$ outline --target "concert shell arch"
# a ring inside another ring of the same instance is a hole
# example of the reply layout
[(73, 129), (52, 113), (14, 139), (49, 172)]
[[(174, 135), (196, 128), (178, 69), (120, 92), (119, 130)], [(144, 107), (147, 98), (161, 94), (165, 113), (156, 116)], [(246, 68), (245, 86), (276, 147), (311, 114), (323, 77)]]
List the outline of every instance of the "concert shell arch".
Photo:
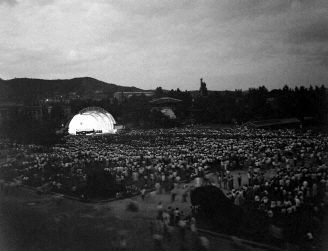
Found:
[(72, 119), (69, 124), (69, 128), (68, 133), (74, 135), (84, 133), (92, 133), (90, 132), (99, 133), (115, 133), (114, 124), (115, 126), (116, 122), (112, 115), (105, 110), (99, 107), (89, 107), (82, 110), (76, 115)]

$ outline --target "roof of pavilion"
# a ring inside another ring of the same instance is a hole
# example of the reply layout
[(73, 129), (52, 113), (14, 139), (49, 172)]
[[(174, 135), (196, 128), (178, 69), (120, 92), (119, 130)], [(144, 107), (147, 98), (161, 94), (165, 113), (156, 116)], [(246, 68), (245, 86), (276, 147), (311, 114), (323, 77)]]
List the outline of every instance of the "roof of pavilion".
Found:
[(157, 100), (150, 101), (150, 103), (155, 104), (159, 104), (174, 103), (178, 103), (183, 101), (181, 100), (168, 97), (162, 97), (164, 98), (155, 99)]

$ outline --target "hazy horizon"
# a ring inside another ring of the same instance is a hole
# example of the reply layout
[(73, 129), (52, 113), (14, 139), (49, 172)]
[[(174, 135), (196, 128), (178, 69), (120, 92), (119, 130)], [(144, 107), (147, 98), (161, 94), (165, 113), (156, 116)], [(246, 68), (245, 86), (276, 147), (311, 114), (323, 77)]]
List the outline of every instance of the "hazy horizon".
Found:
[[(140, 88), (137, 86), (132, 86), (120, 85), (118, 86), (129, 87), (135, 87), (143, 90), (144, 91), (155, 91), (157, 87), (161, 87), (165, 91), (178, 90), (176, 89), (179, 88), (181, 92), (182, 91), (199, 91), (199, 87), (195, 89), (181, 89), (178, 87), (176, 88), (168, 89), (162, 87), (163, 86), (158, 86), (152, 89), (144, 89)], [(260, 86), (255, 86), (244, 89), (238, 88), (234, 89), (216, 90), (208, 89), (208, 91), (234, 91), (238, 90), (247, 91), (251, 88), (258, 88), (262, 86), (264, 86), (270, 91), (280, 89), (284, 88), (283, 87), (271, 88), (271, 89), (264, 85), (262, 85)], [(67, 79), (50, 79), (32, 78), (26, 78), (29, 79), (33, 79), (49, 81), (54, 80), (60, 80), (58, 81), (65, 80), (69, 80), (83, 78), (90, 78), (95, 79), (95, 78), (94, 78), (86, 76), (82, 77), (75, 77)], [(5, 81), (16, 79), (23, 79), (27, 77), (22, 77), (20, 78), (4, 79), (0, 78), (1, 79)], [(97, 80), (103, 82), (107, 84), (110, 84), (119, 85), (115, 83), (111, 83), (98, 79), (96, 79)], [(297, 86), (298, 88), (302, 86), (300, 86), (294, 85), (296, 86), (290, 87), (292, 86), (287, 86), (294, 89)], [(315, 84), (314, 86), (312, 85), (313, 88), (315, 88)], [(321, 87), (323, 85), (321, 85), (317, 87)], [(200, 84), (200, 79), (199, 81), (199, 86)], [(203, 82), (205, 82), (204, 79)], [(308, 88), (308, 86), (305, 87)]]
[(141, 89), (154, 89), (160, 86), (164, 89), (199, 90), (201, 77), (206, 82), (208, 90), (228, 90), (256, 88), (263, 85), (270, 90), (282, 88), (286, 84), (292, 88), (296, 86), (316, 86), (326, 85), (328, 78), (328, 0), (222, 0), (218, 1), (132, 0), (0, 0), (0, 14), (2, 21), (0, 28), (0, 79), (24, 78), (53, 79), (69, 79), (87, 76), (108, 83), (124, 86), (134, 86)]

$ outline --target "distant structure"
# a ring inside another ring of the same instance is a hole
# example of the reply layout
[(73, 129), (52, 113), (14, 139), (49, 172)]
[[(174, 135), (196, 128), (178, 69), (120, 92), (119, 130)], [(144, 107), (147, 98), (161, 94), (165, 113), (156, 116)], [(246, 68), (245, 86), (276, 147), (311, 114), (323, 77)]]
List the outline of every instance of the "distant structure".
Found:
[[(51, 114), (53, 106), (47, 105), (24, 105), (23, 103), (9, 102), (0, 102), (0, 124), (1, 126), (4, 122), (12, 120), (16, 118), (23, 118), (29, 120), (39, 121), (42, 122), (45, 118), (46, 113)], [(67, 105), (61, 104), (62, 117), (61, 118), (63, 124), (71, 118), (71, 107)]]
[(151, 91), (145, 91), (141, 92), (115, 92), (114, 95), (114, 99), (115, 99), (120, 103), (124, 102), (123, 101), (128, 99), (133, 96), (139, 96), (144, 95), (148, 97), (155, 95), (155, 92)]
[(66, 94), (61, 94), (57, 93), (44, 99), (43, 102), (46, 103), (56, 103), (69, 104), (70, 101), (79, 99), (80, 100), (91, 100), (98, 101), (106, 99), (109, 99), (109, 96), (107, 92), (100, 90), (96, 90), (98, 91), (83, 93), (83, 94), (75, 92), (70, 92)]
[(42, 107), (41, 105), (27, 106), (20, 103), (10, 102), (3, 102), (5, 103), (0, 103), (0, 125), (2, 125), (5, 121), (13, 119), (18, 116), (22, 116), (25, 115), (27, 119), (37, 120), (41, 121), (43, 118)]
[(200, 96), (208, 96), (208, 92), (207, 89), (206, 84), (207, 83), (203, 82), (203, 78), (201, 78), (200, 81), (200, 88), (199, 92)]
[[(67, 105), (62, 104), (61, 106), (60, 104), (60, 106), (62, 110), (62, 114), (63, 118), (61, 119), (63, 119), (62, 123), (64, 123), (72, 118), (71, 107)], [(50, 115), (53, 109), (53, 106), (51, 105), (47, 107), (47, 111), (49, 115)]]
[(179, 104), (180, 103), (183, 101), (181, 100), (168, 97), (164, 97), (162, 98), (161, 98), (151, 101), (150, 102), (152, 106), (152, 110), (158, 110), (160, 111), (166, 116), (170, 119), (175, 119), (177, 118), (174, 112)]

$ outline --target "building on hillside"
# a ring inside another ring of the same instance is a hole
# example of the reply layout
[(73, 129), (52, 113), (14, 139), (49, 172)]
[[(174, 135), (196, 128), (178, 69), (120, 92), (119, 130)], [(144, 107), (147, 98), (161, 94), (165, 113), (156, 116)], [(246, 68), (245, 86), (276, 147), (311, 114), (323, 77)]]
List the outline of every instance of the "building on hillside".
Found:
[(69, 120), (72, 116), (71, 110), (71, 106), (63, 105), (62, 107), (64, 119), (67, 120)]
[[(72, 114), (71, 110), (71, 106), (65, 105), (60, 105), (62, 112), (62, 116), (64, 121), (67, 121), (71, 119), (73, 115)], [(53, 106), (48, 106), (47, 109), (48, 114), (51, 114), (53, 110)]]
[(24, 109), (28, 117), (29, 118), (35, 120), (42, 120), (43, 118), (42, 106), (40, 105), (36, 105), (38, 106), (25, 106)]
[(243, 128), (252, 129), (274, 129), (293, 128), (300, 128), (301, 124), (301, 122), (299, 119), (295, 118), (290, 118), (286, 119), (273, 119), (269, 120), (251, 121), (247, 122), (243, 124), (242, 125)]
[(278, 100), (275, 98), (269, 97), (271, 98), (267, 98), (266, 103), (273, 109), (278, 109), (279, 105)]
[(2, 102), (4, 103), (0, 103), (0, 125), (3, 124), (4, 121), (9, 120), (13, 118), (19, 114), (23, 109), (24, 105), (22, 104), (10, 102)]
[(68, 104), (70, 101), (70, 99), (64, 96), (59, 94), (56, 94), (50, 97), (45, 98), (43, 101), (45, 103), (64, 103)]
[(104, 99), (108, 99), (108, 93), (105, 93), (107, 92), (101, 90), (98, 90), (93, 92), (88, 92), (81, 94), (76, 93), (78, 92), (71, 92), (67, 94), (58, 94), (58, 93), (52, 96), (48, 97), (43, 100), (45, 104), (46, 103), (55, 103), (68, 104), (73, 100), (92, 100), (99, 101)]
[(80, 99), (80, 95), (76, 92), (70, 92), (68, 95), (68, 99), (71, 100), (73, 100)]
[(174, 112), (179, 105), (182, 101), (182, 100), (172, 98), (168, 97), (164, 97), (162, 98), (161, 98), (151, 101), (150, 102), (152, 106), (152, 110), (154, 110), (155, 109), (160, 111), (165, 115), (171, 119), (175, 119), (177, 118)]
[(144, 95), (148, 97), (154, 96), (155, 94), (155, 92), (151, 91), (145, 91), (143, 92), (115, 92), (114, 95), (114, 99), (115, 99), (120, 103), (124, 102), (123, 101), (128, 99), (133, 96), (140, 96)]
[(88, 99), (89, 99), (98, 101), (103, 100), (108, 98), (108, 94), (105, 92), (101, 90), (99, 90), (92, 93), (89, 93), (85, 95), (87, 100)]
[(23, 115), (30, 119), (35, 120), (43, 120), (42, 105), (26, 106), (20, 103), (8, 102), (4, 102), (6, 103), (0, 103), (0, 126), (4, 121), (13, 119), (17, 116), (21, 116)]

